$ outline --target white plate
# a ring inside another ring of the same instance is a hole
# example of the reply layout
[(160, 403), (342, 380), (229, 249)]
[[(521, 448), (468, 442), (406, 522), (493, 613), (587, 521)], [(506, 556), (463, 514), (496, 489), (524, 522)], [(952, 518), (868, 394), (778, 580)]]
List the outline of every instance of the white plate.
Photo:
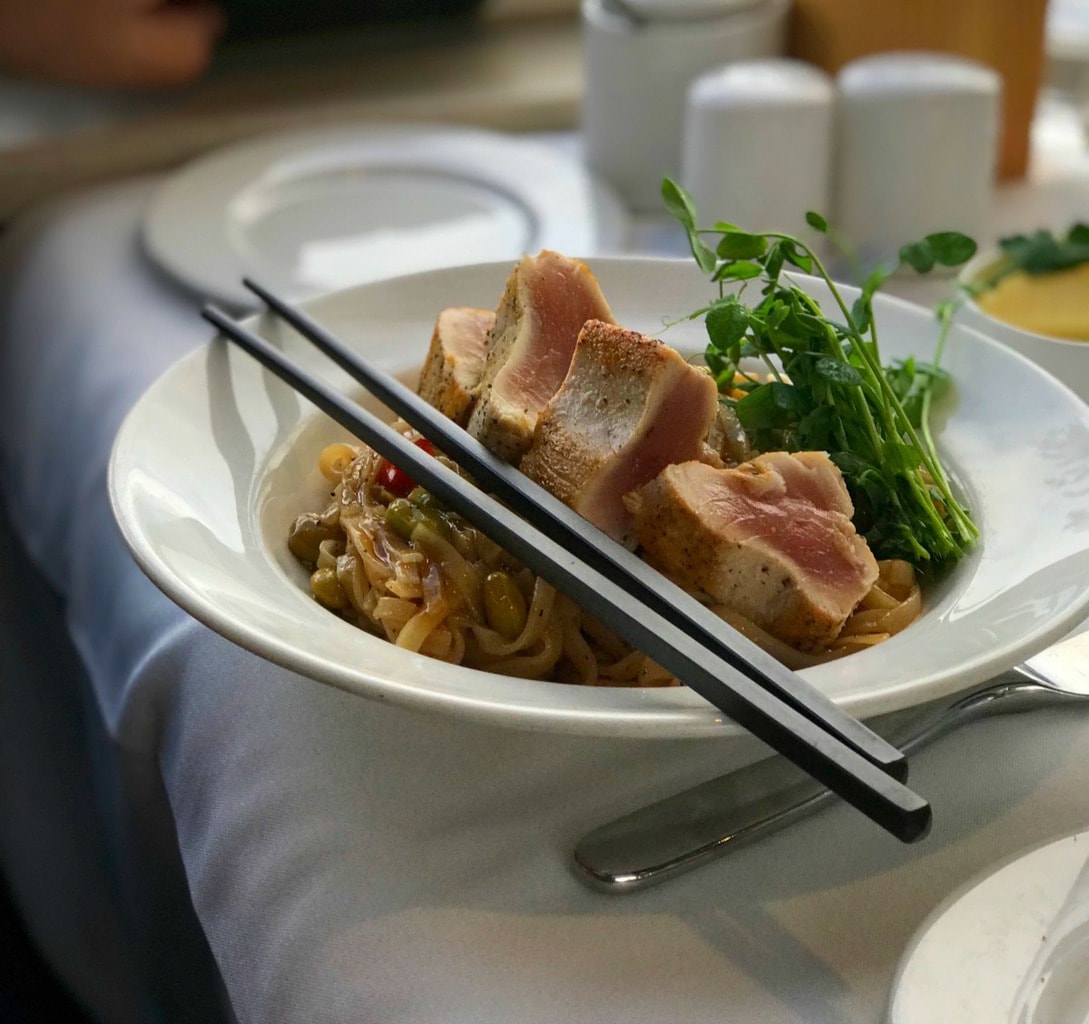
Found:
[[(285, 537), (296, 514), (320, 507), (328, 491), (315, 466), (321, 448), (345, 433), (241, 352), (218, 341), (178, 363), (143, 396), (124, 423), (113, 451), (110, 485), (115, 514), (138, 561), (163, 590), (199, 619), (241, 645), (310, 677), (366, 696), (538, 729), (661, 737), (723, 733), (720, 714), (687, 689), (584, 688), (489, 675), (399, 651), (320, 608), (309, 596), (305, 572), (287, 552)], [(1089, 407), (1022, 357), (966, 328), (953, 330), (946, 360), (960, 387), (939, 440), (983, 531), (984, 544), (926, 596), (928, 610), (909, 630), (871, 651), (805, 671), (809, 679), (857, 716), (893, 710), (978, 682), (1041, 649), (1084, 618), (1089, 604)], [(321, 297), (305, 304), (320, 321), (389, 370), (410, 372), (421, 363), (439, 309), (454, 304), (496, 306), (512, 263), (431, 272)], [(691, 261), (600, 259), (590, 262), (619, 322), (646, 333), (706, 302), (712, 289)], [(891, 298), (880, 298), (877, 307), (885, 357), (933, 353), (936, 320), (928, 310)], [(257, 327), (318, 372), (327, 372), (322, 357), (283, 326), (261, 320)], [(703, 349), (702, 324), (688, 323), (666, 331), (664, 338), (687, 352)], [(358, 394), (341, 373), (329, 370), (328, 379)], [(818, 300), (828, 295), (817, 282), (808, 283)]]
[(545, 247), (584, 255), (618, 249), (628, 227), (620, 203), (574, 159), (543, 143), (464, 127), (361, 124), (264, 137), (218, 150), (188, 165), (162, 183), (146, 211), (143, 227), (144, 250), (165, 270), (203, 296), (250, 309), (254, 299), (239, 283), (246, 274), (289, 297), (298, 298), (410, 272), (510, 258)]
[(1089, 1017), (1089, 831), (1060, 839), (1016, 858), (964, 887), (938, 908), (910, 944), (895, 977), (888, 1015), (888, 1024), (1083, 1024)]

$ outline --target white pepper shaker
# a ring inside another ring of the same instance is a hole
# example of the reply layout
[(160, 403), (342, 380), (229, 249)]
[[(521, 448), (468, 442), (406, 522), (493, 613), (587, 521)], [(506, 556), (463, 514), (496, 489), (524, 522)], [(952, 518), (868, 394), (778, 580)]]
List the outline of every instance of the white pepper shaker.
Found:
[(807, 226), (805, 216), (811, 209), (827, 217), (831, 200), (831, 164), (834, 117), (834, 90), (832, 80), (823, 70), (795, 59), (771, 59), (735, 62), (699, 77), (688, 89), (682, 160), (682, 183), (693, 196), (702, 224), (723, 220), (752, 231), (780, 231), (802, 237), (815, 246), (820, 240)]
[(993, 69), (966, 58), (929, 52), (899, 52), (873, 55), (846, 64), (837, 75), (837, 115), (832, 222), (866, 269), (880, 260), (893, 259), (901, 246), (934, 231), (957, 230), (979, 239), (989, 223), (996, 175), (1000, 122), (1001, 76)]

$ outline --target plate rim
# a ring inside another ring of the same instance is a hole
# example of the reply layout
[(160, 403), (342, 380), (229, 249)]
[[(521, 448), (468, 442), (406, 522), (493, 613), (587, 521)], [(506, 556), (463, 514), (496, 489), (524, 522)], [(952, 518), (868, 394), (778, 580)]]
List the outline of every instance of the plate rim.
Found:
[[(232, 257), (233, 249), (224, 213), (234, 197), (291, 158), (341, 152), (366, 153), (402, 142), (413, 144), (446, 140), (516, 158), (520, 169), (536, 160), (548, 165), (548, 183), (533, 184), (499, 164), (480, 161), (474, 167), (474, 182), (512, 199), (528, 211), (538, 232), (532, 246), (590, 253), (619, 248), (631, 231), (629, 212), (611, 187), (574, 157), (540, 139), (473, 126), (427, 122), (349, 121), (335, 124), (290, 129), (246, 137), (203, 154), (170, 173), (155, 187), (140, 218), (139, 238), (142, 251), (151, 262), (185, 288), (236, 309), (253, 310), (253, 296), (238, 283), (246, 270), (243, 260)], [(443, 159), (411, 155), (407, 161), (426, 171), (441, 170)], [(194, 237), (207, 252), (221, 254), (222, 264), (192, 258)], [(308, 288), (294, 298), (312, 298), (325, 292), (345, 290)], [(234, 274), (224, 269), (233, 262)]]
[[(897, 998), (902, 995), (905, 976), (914, 964), (914, 959), (925, 942), (960, 902), (977, 891), (996, 882), (998, 877), (1018, 865), (1028, 866), (1034, 861), (1045, 857), (1059, 848), (1076, 845), (1089, 839), (1089, 828), (1079, 828), (1029, 843), (1020, 846), (998, 860), (980, 868), (946, 894), (923, 919), (911, 936), (896, 966), (889, 989), (884, 1016), (886, 1024), (918, 1024), (893, 1015), (897, 1012)], [(1016, 927), (1021, 918), (1011, 910), (1012, 924)], [(987, 1022), (981, 1021), (977, 1024), (1007, 1024), (1007, 1017), (999, 1021)], [(1084, 857), (1089, 862), (1089, 846)]]

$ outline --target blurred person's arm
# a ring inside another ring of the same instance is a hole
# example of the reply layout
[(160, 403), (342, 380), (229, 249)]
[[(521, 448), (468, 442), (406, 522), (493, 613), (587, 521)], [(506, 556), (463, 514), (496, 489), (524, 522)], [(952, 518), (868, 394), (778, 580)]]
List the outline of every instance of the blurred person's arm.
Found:
[(0, 0), (0, 71), (10, 75), (67, 84), (101, 87), (157, 88), (180, 85), (198, 78), (206, 69), (226, 22), (219, 6), (207, 0)]

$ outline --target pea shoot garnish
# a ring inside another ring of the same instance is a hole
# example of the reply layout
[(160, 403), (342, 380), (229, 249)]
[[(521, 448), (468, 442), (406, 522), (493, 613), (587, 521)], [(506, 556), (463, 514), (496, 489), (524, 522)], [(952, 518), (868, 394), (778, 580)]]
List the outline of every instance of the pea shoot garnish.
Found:
[[(969, 237), (956, 232), (935, 233), (900, 249), (898, 262), (869, 272), (855, 301), (849, 305), (812, 248), (801, 239), (779, 232), (752, 232), (724, 222), (700, 228), (691, 196), (668, 178), (661, 189), (666, 206), (684, 228), (697, 265), (718, 285), (718, 296), (687, 318), (704, 320), (708, 337), (705, 360), (718, 382), (723, 401), (731, 406), (758, 450), (826, 450), (843, 475), (855, 505), (855, 523), (878, 558), (903, 558), (925, 574), (936, 574), (958, 561), (975, 543), (979, 531), (954, 495), (935, 449), (928, 424), (932, 398), (949, 385), (949, 377), (938, 365), (954, 304), (939, 307), (942, 330), (933, 363), (910, 359), (882, 366), (872, 298), (888, 278), (904, 266), (925, 274), (935, 266), (954, 267), (970, 259), (977, 247)], [(835, 319), (827, 317), (817, 302), (782, 274), (791, 267), (824, 280), (836, 307)], [(809, 213), (806, 222), (818, 232), (827, 233), (829, 225), (819, 214)], [(747, 305), (743, 294), (758, 284), (760, 301)], [(749, 368), (753, 358), (763, 363), (760, 374)]]
[(978, 294), (993, 287), (1006, 277), (1016, 272), (1035, 275), (1070, 269), (1089, 262), (1089, 224), (1077, 223), (1063, 236), (1057, 236), (1049, 230), (1042, 229), (1027, 235), (1019, 234), (1002, 238), (998, 243), (1003, 257), (992, 272), (966, 286), (968, 294)]

